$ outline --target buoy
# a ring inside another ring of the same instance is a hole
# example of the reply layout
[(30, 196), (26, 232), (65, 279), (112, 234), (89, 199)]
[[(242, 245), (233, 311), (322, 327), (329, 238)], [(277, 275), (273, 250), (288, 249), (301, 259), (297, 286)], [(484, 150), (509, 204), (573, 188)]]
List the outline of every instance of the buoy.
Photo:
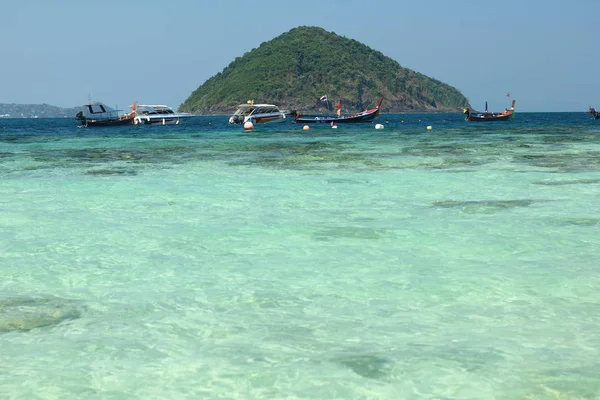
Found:
[(303, 128), (303, 130), (307, 131), (311, 129), (310, 128), (308, 125), (304, 125)]
[(427, 130), (432, 130), (432, 126), (427, 126)]
[(382, 124), (376, 124), (375, 127), (375, 129), (383, 129), (384, 127), (384, 125)]
[(253, 123), (249, 121), (248, 121), (244, 123), (244, 127), (243, 125), (245, 131), (252, 131), (254, 127)]

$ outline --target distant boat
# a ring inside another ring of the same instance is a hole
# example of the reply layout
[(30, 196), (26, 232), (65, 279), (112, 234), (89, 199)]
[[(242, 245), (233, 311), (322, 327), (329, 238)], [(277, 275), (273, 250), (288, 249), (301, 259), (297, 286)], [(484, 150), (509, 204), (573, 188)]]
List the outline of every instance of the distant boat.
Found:
[(510, 109), (506, 109), (505, 111), (493, 113), (494, 112), (488, 112), (487, 102), (486, 100), (485, 108), (485, 112), (476, 111), (466, 107), (463, 111), (466, 116), (466, 121), (479, 122), (504, 121), (509, 120), (514, 113), (514, 108), (516, 101), (512, 100)]
[(593, 118), (593, 119), (597, 120), (600, 119), (600, 112), (596, 111), (595, 108), (594, 108), (590, 106), (588, 113), (592, 114)]
[(364, 110), (366, 111), (347, 115), (341, 115), (341, 102), (338, 100), (337, 112), (337, 116), (317, 115), (306, 115), (298, 114), (295, 119), (295, 123), (325, 123), (329, 124), (348, 123), (362, 123), (374, 121), (374, 118), (378, 116), (380, 112), (380, 108), (383, 98), (380, 98), (375, 108)]
[(293, 115), (293, 112), (285, 111), (280, 110), (277, 106), (270, 104), (254, 104), (252, 100), (247, 103), (239, 105), (235, 112), (229, 119), (229, 124), (243, 124), (249, 121), (255, 124), (260, 124), (277, 122), (281, 122), (285, 121), (287, 115)]
[(81, 110), (76, 114), (75, 118), (80, 121), (82, 127), (97, 127), (120, 126), (132, 124), (135, 116), (133, 112), (126, 114), (118, 115), (120, 110), (114, 109), (100, 102), (92, 102), (81, 107)]
[(140, 104), (135, 103), (130, 107), (135, 115), (133, 124), (159, 124), (163, 125), (168, 124), (178, 124), (184, 120), (195, 116), (194, 114), (188, 113), (174, 112), (172, 108), (166, 105)]

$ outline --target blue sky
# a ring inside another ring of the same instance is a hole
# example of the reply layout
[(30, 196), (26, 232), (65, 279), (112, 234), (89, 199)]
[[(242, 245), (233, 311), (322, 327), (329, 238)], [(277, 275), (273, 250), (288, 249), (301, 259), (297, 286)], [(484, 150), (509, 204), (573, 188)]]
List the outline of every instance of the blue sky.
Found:
[(554, 1), (529, 0), (494, 2), (458, 0), (401, 1), (308, 0), (291, 2), (255, 1), (145, 0), (87, 2), (71, 0), (56, 2), (44, 0), (4, 0), (2, 7), (2, 22), (0, 26), (0, 103), (44, 103), (64, 107), (73, 107), (86, 103), (89, 97), (123, 109), (134, 101), (166, 104), (177, 107), (207, 79), (219, 72), (237, 57), (297, 26), (317, 26), (363, 43), (398, 61), (401, 65), (457, 87), (478, 110), (488, 101), (490, 110), (501, 110), (508, 106), (507, 92), (517, 101), (517, 111), (586, 111), (588, 106), (600, 107), (600, 55), (597, 49), (600, 30), (596, 0)]

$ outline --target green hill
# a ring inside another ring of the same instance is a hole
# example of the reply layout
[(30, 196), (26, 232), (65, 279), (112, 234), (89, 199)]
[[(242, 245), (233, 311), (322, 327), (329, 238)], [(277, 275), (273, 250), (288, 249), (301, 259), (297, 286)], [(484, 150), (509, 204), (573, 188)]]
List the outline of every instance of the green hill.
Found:
[(454, 87), (401, 66), (398, 62), (363, 44), (317, 27), (303, 27), (295, 28), (267, 42), (236, 59), (220, 72), (206, 81), (191, 94), (181, 106), (179, 110), (201, 114), (231, 114), (236, 106), (251, 99), (258, 103), (272, 103), (284, 108), (306, 112), (324, 112), (323, 104), (318, 99), (324, 94), (334, 103), (341, 99), (344, 112), (360, 111), (375, 105), (379, 97), (383, 97), (382, 112), (429, 112), (456, 111), (469, 106), (468, 100)]

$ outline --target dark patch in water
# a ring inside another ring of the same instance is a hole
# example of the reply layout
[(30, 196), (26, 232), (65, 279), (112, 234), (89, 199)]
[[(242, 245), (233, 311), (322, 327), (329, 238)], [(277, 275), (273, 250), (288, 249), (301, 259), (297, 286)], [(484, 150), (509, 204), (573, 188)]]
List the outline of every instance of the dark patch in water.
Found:
[(32, 153), (33, 159), (38, 162), (49, 163), (64, 163), (68, 164), (73, 163), (80, 165), (84, 163), (97, 164), (117, 161), (135, 163), (179, 163), (189, 159), (193, 159), (195, 155), (193, 151), (183, 146), (160, 147), (139, 149), (113, 148), (96, 148), (66, 149), (46, 151), (40, 151)]
[(324, 241), (346, 238), (347, 239), (362, 239), (373, 240), (380, 239), (382, 235), (381, 231), (372, 228), (354, 227), (333, 227), (324, 229), (312, 235), (315, 240)]
[(490, 161), (485, 161), (481, 159), (444, 159), (443, 164), (432, 165), (431, 168), (434, 169), (444, 169), (456, 167), (467, 166), (467, 167), (474, 166), (479, 166), (487, 164)]
[(591, 227), (595, 226), (600, 225), (600, 218), (565, 218), (557, 221), (557, 225), (568, 226), (578, 226)]
[(0, 299), (0, 332), (19, 331), (27, 331), (36, 328), (54, 325), (66, 320), (75, 319), (81, 316), (80, 312), (73, 301), (52, 296), (35, 296), (31, 297), (17, 297)]
[(121, 169), (96, 169), (94, 170), (89, 170), (85, 172), (86, 174), (91, 175), (113, 175), (134, 176), (138, 174), (135, 170)]
[(513, 208), (526, 207), (530, 206), (533, 202), (532, 200), (485, 200), (483, 201), (442, 201), (433, 203), (431, 207), (438, 208), (448, 208), (459, 209), (464, 212), (471, 213), (489, 213)]
[(332, 184), (361, 184), (368, 183), (368, 181), (364, 180), (366, 181), (347, 179), (329, 179), (328, 178), (327, 183)]
[(394, 362), (387, 358), (375, 355), (366, 354), (364, 355), (353, 355), (338, 357), (331, 360), (334, 363), (350, 369), (357, 374), (365, 378), (377, 380), (384, 380), (390, 378), (392, 372), (394, 367)]
[(561, 172), (596, 171), (600, 170), (600, 152), (590, 151), (591, 152), (568, 153), (527, 154), (517, 155), (513, 158), (516, 162), (542, 168), (551, 168)]
[(539, 185), (554, 186), (570, 185), (583, 184), (590, 184), (599, 183), (600, 179), (581, 179), (579, 180), (571, 180), (549, 181), (538, 181), (532, 183)]

